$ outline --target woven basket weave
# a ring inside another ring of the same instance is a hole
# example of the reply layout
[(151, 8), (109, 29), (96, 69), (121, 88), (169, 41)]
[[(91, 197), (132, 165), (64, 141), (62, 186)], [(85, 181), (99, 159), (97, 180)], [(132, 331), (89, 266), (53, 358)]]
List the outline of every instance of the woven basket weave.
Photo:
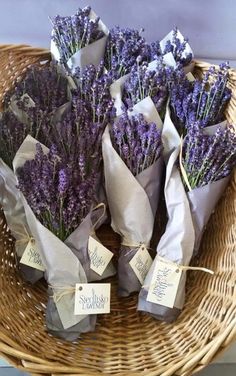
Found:
[[(101, 374), (125, 376), (152, 376), (191, 375), (205, 367), (222, 351), (236, 339), (236, 251), (235, 247), (236, 239), (234, 218), (236, 210), (236, 179), (234, 175), (229, 186), (211, 218), (203, 239), (199, 264), (215, 271), (214, 276), (195, 271), (189, 273), (186, 305), (178, 320), (172, 324), (161, 323), (136, 311), (137, 296), (123, 299), (116, 298), (116, 282), (112, 283), (111, 315), (100, 315), (95, 333), (84, 334), (78, 343), (67, 343), (52, 337), (46, 332), (44, 315), (47, 298), (46, 285), (42, 281), (33, 287), (25, 283), (18, 274), (15, 260), (14, 243), (6, 224), (3, 213), (0, 213), (0, 355), (20, 369), (34, 375), (81, 375), (92, 376)], [(9, 46), (0, 46), (0, 101), (2, 101), (4, 94), (13, 84), (14, 80), (21, 76), (29, 64), (42, 62), (50, 58), (48, 51), (27, 46)], [(117, 249), (119, 245), (117, 237), (108, 229), (100, 230), (100, 237), (107, 246)], [(228, 120), (236, 123), (236, 98), (233, 97), (227, 111)], [(236, 95), (236, 71), (230, 71), (230, 84)], [(201, 72), (208, 68), (208, 63), (196, 62), (196, 69)]]

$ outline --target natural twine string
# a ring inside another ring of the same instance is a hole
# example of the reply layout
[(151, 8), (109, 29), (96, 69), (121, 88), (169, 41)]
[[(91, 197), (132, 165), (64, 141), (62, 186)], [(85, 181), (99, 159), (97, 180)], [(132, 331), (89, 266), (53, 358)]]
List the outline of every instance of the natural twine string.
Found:
[(33, 242), (35, 241), (34, 237), (30, 236), (28, 231), (25, 225), (23, 225), (23, 227), (25, 231), (25, 232), (16, 231), (15, 229), (13, 232), (13, 236), (14, 234), (14, 233), (21, 236), (21, 239), (16, 240), (16, 244), (29, 242)]

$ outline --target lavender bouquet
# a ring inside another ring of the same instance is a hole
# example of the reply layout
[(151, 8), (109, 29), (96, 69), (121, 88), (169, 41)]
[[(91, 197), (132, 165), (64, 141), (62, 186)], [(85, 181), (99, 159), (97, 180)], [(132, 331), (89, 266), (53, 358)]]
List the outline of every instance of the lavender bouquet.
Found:
[(82, 69), (87, 65), (91, 64), (98, 65), (104, 56), (107, 37), (109, 32), (107, 28), (91, 9), (92, 8), (88, 6), (78, 10), (75, 15), (63, 17), (61, 16), (57, 16), (51, 19), (53, 27), (51, 45), (51, 52), (54, 59), (73, 72), (78, 67)]
[[(187, 267), (193, 256), (197, 254), (205, 227), (219, 199), (223, 193), (229, 180), (229, 176), (235, 164), (235, 152), (236, 138), (232, 128), (224, 122), (217, 125), (211, 125), (207, 126), (203, 119), (196, 120), (197, 114), (193, 112), (189, 118), (187, 115), (183, 128), (186, 135), (182, 144), (181, 138), (176, 131), (171, 134), (171, 125), (168, 130), (177, 144), (173, 151), (169, 150), (170, 156), (167, 162), (167, 169), (165, 187), (165, 196), (169, 220), (165, 232), (160, 241), (157, 248), (157, 255), (144, 283), (144, 288), (140, 291), (138, 309), (150, 313), (157, 318), (166, 321), (174, 321), (180, 313), (185, 299), (185, 291), (186, 273), (181, 270), (181, 266)], [(217, 99), (213, 98), (211, 107), (207, 115), (210, 123), (222, 119), (222, 111), (224, 99), (218, 102), (218, 108), (214, 104)], [(185, 118), (179, 106), (178, 118)], [(214, 82), (207, 88), (211, 92)], [(198, 102), (202, 99), (203, 92), (198, 97)], [(162, 281), (161, 286), (165, 288), (160, 292), (160, 280)], [(176, 269), (180, 274), (177, 282)], [(197, 109), (202, 106), (195, 103)], [(216, 92), (215, 96), (223, 94)], [(227, 89), (227, 96), (230, 94)]]
[[(94, 72), (95, 67), (87, 67), (82, 76), (84, 80), (84, 90), (79, 86), (72, 94), (71, 110), (60, 122), (56, 123), (47, 140), (52, 145), (49, 149), (28, 136), (19, 149), (14, 160), (14, 166), (19, 182), (19, 187), (23, 194), (23, 201), (29, 226), (36, 244), (42, 255), (42, 260), (46, 270), (46, 276), (49, 286), (49, 295), (58, 295), (62, 289), (72, 291), (57, 299), (49, 298), (47, 310), (47, 328), (58, 336), (69, 340), (77, 338), (80, 332), (92, 330), (95, 324), (95, 318), (80, 321), (84, 318), (73, 316), (75, 290), (72, 290), (76, 283), (98, 280), (114, 275), (115, 271), (111, 262), (107, 266), (103, 274), (99, 275), (91, 269), (91, 262), (88, 249), (89, 236), (95, 237), (94, 232), (92, 209), (96, 201), (96, 197), (101, 165), (101, 137), (104, 127), (109, 118), (102, 108), (96, 113), (96, 106), (92, 107), (91, 101), (86, 101), (86, 78), (92, 77), (88, 73)], [(72, 269), (73, 259), (77, 260)], [(62, 253), (58, 256), (58, 246)], [(56, 241), (57, 247), (52, 247)], [(100, 99), (102, 104), (102, 95)]]
[[(138, 104), (131, 115), (125, 112), (112, 124), (111, 128), (107, 127), (103, 136), (103, 153), (106, 191), (112, 220), (111, 225), (114, 231), (120, 234), (122, 238), (122, 244), (120, 250), (118, 265), (118, 275), (119, 283), (118, 292), (120, 296), (127, 296), (132, 293), (140, 290), (145, 275), (150, 264), (150, 257), (147, 250), (149, 246), (153, 230), (155, 214), (157, 209), (162, 168), (162, 163), (161, 152), (162, 148), (161, 137), (161, 129), (157, 128), (158, 118), (156, 122), (149, 123), (141, 113), (140, 115)], [(146, 252), (143, 259), (139, 252)]]
[[(59, 154), (55, 145), (48, 149), (28, 135), (14, 158), (14, 167), (18, 180), (18, 186), (23, 194), (21, 198), (24, 206), (27, 222), (34, 240), (36, 248), (39, 249), (46, 272), (45, 276), (49, 286), (49, 298), (47, 306), (46, 321), (48, 330), (57, 336), (69, 340), (75, 340), (81, 332), (93, 331), (96, 321), (96, 316), (74, 316), (74, 310), (75, 283), (86, 283), (90, 262), (87, 250), (88, 238), (92, 230), (91, 209), (93, 203), (94, 189), (97, 173), (90, 164), (93, 160), (93, 156), (87, 161), (86, 150), (75, 154), (75, 144), (71, 146), (70, 155), (77, 159), (68, 159), (67, 153)], [(83, 264), (79, 261), (82, 259)]]
[(151, 63), (145, 63), (139, 64), (138, 60), (135, 65), (134, 65), (129, 76), (124, 83), (122, 90), (122, 101), (127, 109), (132, 109), (134, 105), (148, 97), (152, 100), (154, 104), (156, 109), (163, 119), (164, 116), (165, 108), (169, 92), (169, 83), (172, 79), (173, 72), (173, 68), (165, 65), (163, 58), (159, 58)]
[(222, 195), (229, 181), (230, 174), (236, 163), (236, 143), (235, 128), (227, 124), (222, 124), (217, 126), (202, 128), (197, 121), (191, 128), (184, 139), (182, 155), (180, 160), (182, 181), (183, 181), (188, 198), (195, 232), (194, 255), (197, 254), (205, 227), (218, 201)]
[[(23, 80), (17, 83), (14, 90), (7, 94), (5, 98), (5, 109), (1, 115), (0, 124), (0, 166), (1, 188), (1, 202), (7, 221), (12, 233), (16, 240), (16, 250), (19, 260), (21, 259), (31, 236), (25, 216), (24, 211), (19, 192), (16, 188), (17, 182), (14, 174), (12, 170), (12, 163), (16, 153), (28, 133), (42, 142), (47, 143), (50, 134), (54, 125), (55, 118), (61, 116), (68, 103), (68, 83), (67, 78), (60, 74), (56, 66), (52, 64), (53, 65), (41, 67), (33, 66), (28, 69)], [(43, 267), (35, 268), (19, 263), (19, 268), (23, 275), (24, 279), (33, 283), (43, 276)]]
[(191, 77), (191, 81), (186, 75), (183, 69), (179, 68), (175, 70), (173, 79), (169, 83), (170, 99), (166, 111), (163, 128), (163, 133), (164, 153), (167, 158), (176, 147), (180, 145), (180, 135), (185, 136), (187, 131), (193, 123), (198, 122), (202, 128), (218, 124), (224, 121), (224, 111), (231, 97), (231, 91), (228, 87), (228, 73), (229, 67), (228, 63), (222, 63), (218, 70), (213, 66), (205, 73), (202, 79)]
[(139, 59), (139, 61), (149, 61), (151, 51), (150, 46), (146, 43), (145, 39), (141, 35), (142, 29), (139, 31), (135, 29), (126, 28), (124, 29), (117, 26), (115, 28), (111, 29), (107, 40), (105, 55), (105, 66), (111, 76), (113, 81), (117, 80), (121, 77), (129, 73), (134, 65), (136, 64), (136, 60)]

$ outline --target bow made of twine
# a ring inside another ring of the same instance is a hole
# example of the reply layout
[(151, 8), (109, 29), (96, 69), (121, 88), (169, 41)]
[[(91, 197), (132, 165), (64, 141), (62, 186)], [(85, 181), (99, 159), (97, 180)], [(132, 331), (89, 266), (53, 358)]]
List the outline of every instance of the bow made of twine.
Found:
[(130, 247), (128, 248), (137, 249), (141, 248), (143, 249), (152, 250), (152, 248), (151, 248), (144, 243), (143, 242), (135, 243), (131, 241), (125, 241), (125, 240), (121, 242), (121, 246)]
[(20, 236), (22, 238), (17, 240), (16, 239), (16, 244), (24, 243), (29, 242), (30, 242), (34, 243), (35, 241), (34, 237), (30, 236), (28, 231), (25, 225), (23, 225), (23, 227), (25, 231), (25, 232), (16, 231), (16, 230), (13, 231), (13, 235), (16, 234)]
[[(54, 299), (54, 301), (56, 304), (65, 296), (72, 294), (74, 294), (76, 290), (76, 287), (68, 286), (55, 286), (49, 285), (47, 286), (53, 290), (53, 294), (49, 296)], [(61, 290), (59, 291), (54, 291), (56, 290)]]

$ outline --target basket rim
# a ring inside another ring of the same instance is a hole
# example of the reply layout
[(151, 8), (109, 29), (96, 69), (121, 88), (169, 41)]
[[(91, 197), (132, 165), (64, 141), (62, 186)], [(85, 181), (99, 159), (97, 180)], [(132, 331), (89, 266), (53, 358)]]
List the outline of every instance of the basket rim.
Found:
[[(98, 373), (79, 368), (72, 367), (69, 371), (65, 371), (66, 366), (59, 363), (47, 361), (44, 359), (34, 355), (24, 349), (24, 351), (20, 350), (20, 346), (13, 340), (7, 337), (7, 335), (0, 331), (0, 355), (6, 358), (7, 361), (23, 371), (30, 372), (37, 370), (44, 373), (46, 371), (56, 373), (64, 372), (76, 375), (78, 371), (85, 372), (86, 376), (92, 375), (96, 375)], [(227, 327), (223, 327), (219, 333), (209, 342), (200, 349), (202, 350), (197, 350), (184, 358), (162, 374), (162, 376), (170, 376), (181, 369), (182, 373), (194, 371), (193, 373), (197, 372), (196, 367), (205, 367), (213, 360), (220, 355), (222, 351), (236, 340), (236, 318), (234, 318)], [(45, 48), (35, 47), (23, 44), (0, 44), (0, 52), (12, 52), (17, 54), (24, 53), (24, 55), (28, 57), (32, 56), (41, 58), (50, 59), (51, 55), (49, 50)], [(219, 65), (210, 63), (197, 59), (192, 60), (196, 65), (197, 68), (205, 68), (213, 65), (217, 67)], [(142, 375), (155, 376), (152, 371), (147, 373), (145, 371), (141, 372), (129, 372), (129, 376), (138, 376)], [(236, 80), (236, 69), (232, 68), (230, 70), (231, 79)], [(52, 371), (52, 365), (54, 368)]]

